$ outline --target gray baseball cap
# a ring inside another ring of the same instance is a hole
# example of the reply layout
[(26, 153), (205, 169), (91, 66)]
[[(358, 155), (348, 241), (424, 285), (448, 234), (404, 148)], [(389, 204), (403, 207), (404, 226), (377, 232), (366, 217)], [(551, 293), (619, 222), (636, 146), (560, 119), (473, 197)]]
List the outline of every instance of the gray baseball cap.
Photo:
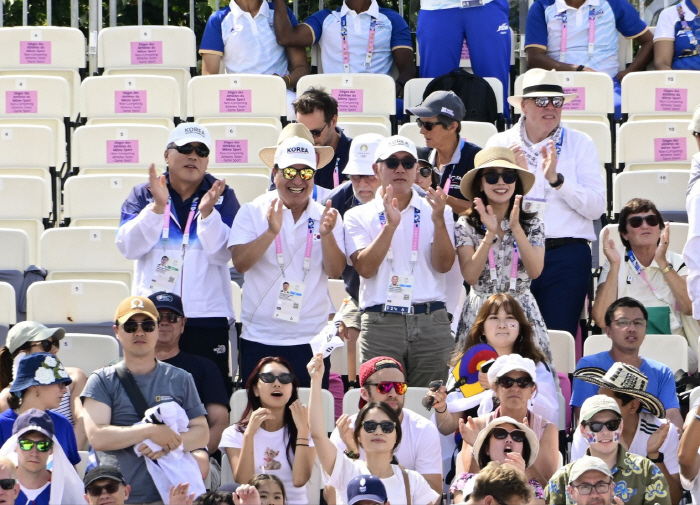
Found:
[(569, 484), (572, 483), (586, 472), (592, 470), (600, 472), (611, 478), (613, 477), (611, 472), (606, 463), (602, 460), (596, 457), (585, 455), (574, 462), (570, 467)]
[(454, 92), (440, 90), (432, 93), (418, 106), (407, 109), (408, 112), (420, 118), (437, 116), (441, 115), (459, 122), (463, 120), (466, 114), (465, 108), (463, 102)]

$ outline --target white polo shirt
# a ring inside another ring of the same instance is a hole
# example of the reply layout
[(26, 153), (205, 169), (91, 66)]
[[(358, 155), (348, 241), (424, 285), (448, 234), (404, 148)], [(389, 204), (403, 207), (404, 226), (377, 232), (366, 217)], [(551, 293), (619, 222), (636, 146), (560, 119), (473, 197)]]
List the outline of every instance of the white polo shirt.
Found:
[[(199, 54), (211, 53), (223, 55), (223, 60), (227, 73), (278, 75), (283, 76), (288, 74), (288, 60), (285, 48), (277, 44), (273, 26), (274, 12), (272, 3), (264, 1), (255, 17), (241, 9), (234, 0), (229, 6), (212, 14), (207, 23), (200, 47)], [(293, 26), (299, 24), (289, 8), (288, 13)]]
[[(308, 207), (295, 223), (290, 209), (284, 207), (282, 228), (280, 234), (285, 266), (285, 281), (301, 281), (304, 277), (303, 267), (308, 231), (308, 218), (314, 219), (314, 235), (312, 246), (310, 269), (304, 281), (305, 286), (299, 323), (294, 323), (272, 317), (283, 278), (278, 262), (274, 241), (264, 254), (244, 276), (245, 283), (241, 318), (243, 325), (242, 339), (265, 344), (288, 346), (306, 344), (328, 323), (328, 314), (332, 311), (328, 294), (328, 277), (322, 266), (322, 250), (319, 229), (323, 206), (309, 198)], [(272, 200), (278, 197), (277, 191), (271, 191), (243, 205), (236, 216), (232, 227), (228, 246), (246, 244), (256, 239), (268, 229), (267, 214)], [(344, 251), (342, 219), (339, 215), (333, 233), (340, 250)]]
[[(561, 238), (565, 237), (582, 238), (592, 241), (597, 239), (594, 229), (593, 221), (601, 217), (606, 209), (606, 198), (604, 182), (600, 174), (597, 151), (594, 143), (588, 135), (569, 128), (564, 128), (562, 146), (557, 163), (557, 172), (562, 174), (565, 179), (563, 185), (558, 189), (552, 188), (543, 176), (540, 156), (538, 166), (528, 166), (528, 170), (535, 175), (535, 183), (524, 199), (545, 199), (547, 206), (544, 216), (545, 232), (546, 238)], [(493, 136), (488, 140), (485, 147), (509, 147), (514, 143), (521, 146), (521, 140), (515, 127)], [(550, 141), (549, 137), (539, 143), (533, 144), (532, 149), (538, 151)]]
[[(401, 213), (401, 220), (392, 238), (393, 268), (388, 260), (384, 259), (375, 275), (370, 280), (360, 276), (360, 287), (359, 300), (361, 309), (385, 303), (387, 291), (392, 276), (410, 272), (411, 268), (410, 262), (413, 237), (414, 208), (420, 210), (420, 229), (418, 249), (418, 259), (414, 269), (413, 304), (437, 301), (447, 302), (447, 274), (440, 273), (433, 269), (431, 261), (431, 254), (434, 231), (431, 205), (412, 188), (412, 197), (408, 206)], [(366, 248), (377, 238), (382, 228), (378, 217), (384, 210), (380, 187), (377, 192), (374, 200), (349, 210), (345, 213), (345, 247), (348, 258), (358, 250)], [(454, 249), (454, 224), (451, 207), (446, 206), (444, 213), (445, 223)]]

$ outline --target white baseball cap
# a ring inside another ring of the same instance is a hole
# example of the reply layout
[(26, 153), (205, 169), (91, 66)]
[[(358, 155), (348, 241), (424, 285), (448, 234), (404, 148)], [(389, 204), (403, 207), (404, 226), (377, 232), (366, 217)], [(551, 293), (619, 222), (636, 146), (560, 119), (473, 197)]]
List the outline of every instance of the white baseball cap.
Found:
[(372, 166), (375, 161), (375, 157), (376, 150), (381, 141), (385, 139), (383, 135), (375, 133), (368, 133), (359, 135), (353, 139), (350, 147), (349, 158), (346, 166), (342, 173), (345, 175), (375, 175)]
[(525, 358), (518, 354), (511, 354), (498, 357), (491, 367), (489, 369), (487, 375), (490, 383), (495, 383), (499, 377), (503, 376), (510, 371), (522, 371), (528, 374), (534, 382), (536, 379), (536, 367), (534, 361), (528, 358)]
[(280, 167), (289, 167), (298, 164), (304, 165), (314, 169), (317, 169), (316, 160), (316, 153), (313, 145), (308, 140), (298, 137), (292, 137), (285, 140), (276, 148), (274, 156), (274, 164)]
[(410, 153), (417, 159), (417, 152), (415, 144), (409, 139), (403, 136), (397, 135), (392, 136), (382, 140), (377, 147), (374, 158), (376, 163), (376, 161), (385, 160), (393, 154), (404, 151)]
[(700, 132), (700, 105), (699, 105), (695, 107), (694, 113), (692, 119), (688, 127), (688, 130), (691, 131), (696, 132)]
[(205, 144), (211, 151), (212, 147), (212, 143), (209, 131), (204, 127), (196, 123), (180, 123), (176, 128), (171, 131), (167, 141), (166, 147), (172, 143), (178, 146), (182, 146), (192, 142), (199, 142)]

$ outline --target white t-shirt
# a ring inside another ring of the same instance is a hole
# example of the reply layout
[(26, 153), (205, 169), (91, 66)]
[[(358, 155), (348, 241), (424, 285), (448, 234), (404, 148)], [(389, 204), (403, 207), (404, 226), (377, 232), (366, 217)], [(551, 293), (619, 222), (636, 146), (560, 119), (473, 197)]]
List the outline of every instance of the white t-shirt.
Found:
[[(429, 474), (442, 474), (442, 460), (439, 433), (433, 422), (408, 409), (403, 408), (403, 419), (401, 423), (402, 435), (402, 441), (393, 453), (397, 461), (407, 469), (414, 470), (422, 475)], [(331, 435), (330, 439), (342, 452), (347, 448), (336, 427)], [(351, 427), (354, 429), (357, 413), (351, 417)], [(360, 457), (364, 460), (364, 451), (360, 448)]]
[[(627, 452), (647, 457), (647, 444), (650, 437), (658, 428), (662, 424), (662, 420), (643, 410), (640, 414), (639, 424), (633, 440)], [(670, 422), (670, 428), (665, 440), (659, 450), (664, 456), (664, 464), (671, 475), (680, 473), (680, 469), (678, 461), (678, 453), (679, 439), (677, 428)], [(573, 438), (571, 452), (571, 462), (585, 455), (589, 445), (581, 433), (579, 429), (576, 429)]]
[[(347, 503), (347, 495), (345, 491), (349, 482), (355, 477), (371, 473), (363, 460), (351, 460), (344, 455), (341, 449), (338, 449), (333, 471), (327, 483), (341, 492), (336, 493), (340, 500), (337, 505), (343, 505)], [(409, 480), (409, 486), (411, 497), (411, 503), (415, 505), (429, 505), (441, 496), (432, 489), (428, 483), (418, 472), (411, 470), (406, 470)], [(388, 501), (394, 505), (399, 505), (407, 503), (405, 486), (402, 471), (398, 465), (391, 465), (395, 476), (381, 479), (386, 489)]]
[[(254, 436), (255, 473), (273, 474), (280, 478), (284, 484), (289, 504), (298, 504), (303, 505), (308, 503), (305, 486), (301, 487), (293, 487), (292, 468), (287, 460), (286, 445), (289, 437), (286, 427), (274, 432), (269, 432), (260, 427)], [(239, 431), (234, 424), (224, 430), (219, 446), (220, 451), (225, 452), (226, 448), (242, 449), (244, 433)], [(313, 448), (313, 442), (309, 435), (309, 445)], [(294, 461), (293, 455), (289, 458)]]
[[(328, 276), (323, 267), (321, 237), (319, 232), (323, 206), (309, 198), (308, 207), (295, 223), (290, 209), (284, 207), (282, 229), (280, 233), (284, 263), (284, 280), (294, 283), (303, 281), (305, 287), (298, 323), (292, 322), (273, 317), (283, 278), (277, 257), (275, 242), (271, 243), (260, 259), (244, 274), (245, 288), (241, 312), (243, 327), (242, 339), (270, 345), (282, 345), (286, 346), (308, 344), (312, 338), (318, 334), (328, 322), (328, 314), (332, 311), (328, 294)], [(277, 191), (271, 191), (243, 205), (237, 214), (232, 226), (228, 247), (250, 243), (268, 230), (267, 214), (272, 200), (278, 197)], [(305, 277), (303, 269), (307, 239), (309, 218), (314, 221), (310, 268)], [(344, 235), (342, 218), (338, 216), (333, 234), (340, 250), (344, 253)]]

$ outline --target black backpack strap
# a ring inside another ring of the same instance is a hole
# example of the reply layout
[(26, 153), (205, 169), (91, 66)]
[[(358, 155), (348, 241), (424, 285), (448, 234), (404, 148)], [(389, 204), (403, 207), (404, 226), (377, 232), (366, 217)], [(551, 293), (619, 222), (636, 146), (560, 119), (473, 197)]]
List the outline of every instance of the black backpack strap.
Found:
[(147, 402), (136, 382), (132, 374), (126, 366), (124, 361), (121, 361), (115, 368), (118, 377), (121, 383), (136, 411), (141, 420), (144, 416), (146, 411), (149, 407)]

